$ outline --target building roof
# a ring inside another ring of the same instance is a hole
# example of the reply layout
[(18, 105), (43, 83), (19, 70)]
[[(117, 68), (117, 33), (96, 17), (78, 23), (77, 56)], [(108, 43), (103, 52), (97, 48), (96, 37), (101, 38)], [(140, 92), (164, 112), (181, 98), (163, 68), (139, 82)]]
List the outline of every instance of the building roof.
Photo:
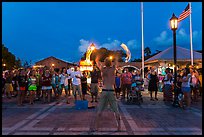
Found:
[(55, 57), (51, 56), (40, 60), (34, 63), (36, 64), (37, 63), (48, 59), (51, 58), (64, 62), (70, 64), (75, 64), (71, 62), (70, 62), (60, 59), (59, 59)]
[[(174, 59), (173, 54), (173, 46), (170, 47), (154, 56), (146, 60), (145, 63), (149, 62), (158, 61), (169, 61)], [(191, 50), (181, 47), (177, 46), (177, 60), (180, 61), (187, 61), (191, 60), (190, 51)], [(194, 60), (202, 60), (202, 53), (201, 53), (194, 51), (193, 52)]]

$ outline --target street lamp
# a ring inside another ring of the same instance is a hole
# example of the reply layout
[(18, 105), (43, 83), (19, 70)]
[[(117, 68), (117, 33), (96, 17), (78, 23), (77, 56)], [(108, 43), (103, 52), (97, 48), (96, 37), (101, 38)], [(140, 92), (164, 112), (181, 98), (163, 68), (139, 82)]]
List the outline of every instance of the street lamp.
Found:
[(6, 64), (5, 63), (1, 65), (3, 66), (2, 69), (3, 71), (6, 70)]
[(178, 19), (175, 15), (174, 12), (170, 20), (170, 22), (171, 28), (173, 32), (173, 45), (174, 49), (173, 47), (174, 53), (174, 99), (173, 106), (178, 106), (178, 98), (177, 100), (178, 94), (176, 89), (177, 77), (177, 66), (176, 68), (177, 64), (177, 59), (176, 52), (177, 54), (176, 49), (176, 32), (178, 25)]
[(56, 64), (52, 64), (52, 67), (56, 66), (54, 65)]

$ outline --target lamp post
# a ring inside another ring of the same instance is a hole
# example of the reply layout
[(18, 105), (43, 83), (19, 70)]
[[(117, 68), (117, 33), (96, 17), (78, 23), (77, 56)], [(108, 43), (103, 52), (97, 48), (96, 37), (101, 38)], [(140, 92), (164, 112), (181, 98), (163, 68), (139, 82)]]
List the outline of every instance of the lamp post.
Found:
[(177, 54), (176, 49), (176, 32), (178, 25), (178, 19), (175, 15), (174, 12), (170, 20), (170, 22), (171, 28), (173, 32), (173, 48), (174, 52), (173, 50), (174, 56), (174, 97), (173, 106), (178, 106), (178, 98), (177, 100), (178, 94), (176, 89), (177, 77), (177, 59), (176, 52)]
[(3, 70), (2, 68), (3, 71), (6, 70), (6, 64), (4, 64), (6, 63), (2, 64), (3, 66)]

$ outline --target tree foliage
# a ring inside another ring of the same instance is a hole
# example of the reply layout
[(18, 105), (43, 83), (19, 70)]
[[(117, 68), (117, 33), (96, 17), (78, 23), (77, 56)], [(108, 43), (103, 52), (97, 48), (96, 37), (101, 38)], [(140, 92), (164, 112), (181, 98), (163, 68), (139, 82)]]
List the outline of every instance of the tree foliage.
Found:
[(15, 55), (10, 52), (9, 52), (8, 48), (3, 45), (5, 44), (2, 44), (2, 64), (6, 64), (5, 68), (3, 69), (9, 69), (10, 70), (14, 68), (18, 68), (22, 66), (21, 63), (21, 62), (20, 58), (18, 58), (16, 59)]
[[(104, 61), (106, 57), (113, 56), (113, 60), (115, 58), (118, 58), (118, 61), (121, 62), (122, 62), (124, 57), (126, 57), (126, 55), (123, 50), (115, 50), (117, 51), (109, 50), (108, 49), (101, 47), (103, 48), (97, 49), (95, 49), (92, 53), (90, 58), (93, 62), (98, 56), (99, 60), (99, 61), (103, 62)], [(85, 60), (86, 58), (86, 51), (83, 56), (82, 55), (81, 60)]]
[(144, 53), (146, 56), (150, 56), (151, 55), (151, 51), (149, 47), (147, 47), (144, 49)]

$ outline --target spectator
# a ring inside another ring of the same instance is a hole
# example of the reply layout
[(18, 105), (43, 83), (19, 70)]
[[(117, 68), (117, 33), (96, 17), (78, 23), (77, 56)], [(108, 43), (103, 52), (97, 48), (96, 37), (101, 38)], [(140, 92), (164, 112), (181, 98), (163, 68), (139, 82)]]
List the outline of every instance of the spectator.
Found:
[(52, 77), (49, 70), (47, 69), (43, 75), (42, 76), (42, 85), (43, 99), (43, 103), (46, 103), (46, 99), (45, 101), (46, 95), (48, 98), (48, 104), (51, 100), (51, 96), (52, 86), (51, 85)]
[(34, 98), (36, 90), (37, 90), (36, 81), (37, 80), (35, 75), (35, 71), (31, 70), (29, 74), (28, 80), (28, 84), (29, 98), (31, 106), (33, 103), (34, 105)]
[(60, 81), (61, 93), (64, 89), (65, 93), (65, 97), (67, 97), (67, 90), (64, 85), (65, 81), (65, 79), (67, 76), (67, 72), (66, 68), (62, 68), (61, 73), (59, 76), (60, 77)]
[(5, 73), (5, 90), (7, 97), (7, 98), (11, 99), (11, 95), (13, 94), (11, 94), (13, 91), (12, 80), (12, 76), (10, 75), (10, 71), (6, 72)]
[(77, 96), (76, 92), (78, 91), (79, 96), (80, 94), (80, 98), (82, 101), (82, 95), (81, 91), (82, 93), (81, 88), (81, 79), (82, 75), (81, 71), (80, 71), (78, 66), (75, 66), (75, 71), (71, 73), (71, 77), (73, 78), (73, 83), (72, 81), (73, 85), (73, 92), (75, 100), (76, 101), (77, 100)]
[(115, 83), (114, 88), (115, 86), (115, 92), (117, 100), (118, 99), (120, 95), (121, 89), (121, 77), (119, 76), (121, 76), (119, 72), (116, 72)]
[(170, 68), (166, 68), (165, 72), (166, 74), (163, 80), (164, 84), (163, 91), (163, 101), (172, 101), (173, 98), (171, 97), (173, 97), (172, 92), (172, 85), (173, 77), (171, 73), (170, 72)]
[(15, 97), (16, 97), (18, 93), (17, 90), (17, 84), (19, 73), (19, 71), (18, 70), (14, 70), (12, 81), (13, 88), (13, 92), (12, 96)]
[(90, 88), (92, 99), (91, 104), (94, 100), (94, 96), (95, 98), (95, 102), (97, 102), (97, 99), (99, 87), (98, 88), (99, 85), (98, 84), (99, 80), (101, 77), (100, 71), (97, 70), (97, 66), (95, 64), (93, 67), (93, 71), (90, 72), (91, 80), (91, 90)]
[(60, 79), (59, 74), (60, 76), (60, 71), (57, 67), (57, 69), (55, 69), (55, 87), (56, 85), (55, 91), (55, 95), (57, 102), (57, 104), (60, 103), (61, 99), (61, 93), (62, 95), (61, 88)]
[(82, 99), (85, 100), (85, 96), (87, 93), (87, 76), (86, 72), (83, 72), (83, 75), (81, 79), (82, 93)]
[(142, 77), (141, 76), (140, 72), (138, 71), (137, 71), (134, 79), (133, 80), (134, 83), (136, 83), (136, 87), (139, 88), (140, 91), (144, 90), (143, 89), (142, 84), (143, 86), (144, 81)]
[(72, 71), (70, 67), (67, 69), (68, 81), (68, 96), (69, 96), (72, 94), (70, 93), (71, 91), (72, 80), (71, 75)]
[(189, 69), (190, 68), (185, 68), (183, 72), (182, 78), (182, 82), (181, 89), (184, 95), (184, 99), (186, 103), (187, 104), (186, 109), (189, 109), (190, 108), (191, 98), (191, 94), (190, 81), (191, 75)]
[(200, 70), (199, 73), (199, 80), (200, 84), (199, 91), (199, 96), (202, 96), (202, 70)]
[(150, 100), (154, 101), (153, 97), (152, 96), (152, 92), (155, 91), (155, 100), (158, 100), (157, 96), (158, 86), (159, 79), (158, 78), (155, 69), (154, 71), (154, 67), (151, 68), (148, 78), (149, 77), (148, 91), (150, 92)]
[(191, 71), (191, 79), (190, 80), (191, 88), (193, 95), (193, 101), (198, 102), (198, 92), (200, 84), (199, 80), (199, 76), (198, 72), (194, 69)]
[(54, 73), (56, 73), (54, 69), (52, 72), (52, 83), (51, 81), (53, 91), (54, 93), (54, 97), (56, 100), (57, 96), (56, 89), (55, 76), (56, 74)]
[(68, 96), (69, 98), (67, 91), (68, 93), (68, 83), (69, 85), (68, 80), (68, 74), (66, 74), (65, 77), (64, 83), (65, 93), (67, 93), (65, 96), (67, 101), (65, 102), (68, 104), (69, 104), (69, 100)]
[(125, 92), (127, 94), (127, 98), (128, 100), (128, 95), (131, 89), (132, 79), (132, 75), (129, 71), (127, 67), (126, 69), (125, 67), (124, 72), (121, 76), (122, 86), (122, 92), (123, 94), (122, 99), (125, 99)]
[(23, 94), (26, 94), (23, 92), (26, 92), (26, 85), (27, 85), (26, 81), (27, 77), (24, 69), (20, 69), (22, 70), (19, 70), (20, 74), (17, 79), (17, 89), (18, 87), (17, 93), (18, 91), (17, 102), (18, 106), (23, 106)]
[(180, 71), (179, 75), (177, 77), (177, 81), (176, 85), (177, 89), (176, 87), (178, 94), (178, 99), (180, 107), (183, 108), (183, 93), (181, 89), (182, 83), (182, 81), (183, 71)]
[(41, 76), (42, 78), (42, 73), (40, 72), (44, 72), (39, 70), (39, 68), (36, 72), (36, 76), (35, 74), (36, 78), (36, 84), (37, 88), (36, 95), (36, 100), (40, 100), (41, 93), (42, 87), (42, 81), (40, 80), (42, 80)]

